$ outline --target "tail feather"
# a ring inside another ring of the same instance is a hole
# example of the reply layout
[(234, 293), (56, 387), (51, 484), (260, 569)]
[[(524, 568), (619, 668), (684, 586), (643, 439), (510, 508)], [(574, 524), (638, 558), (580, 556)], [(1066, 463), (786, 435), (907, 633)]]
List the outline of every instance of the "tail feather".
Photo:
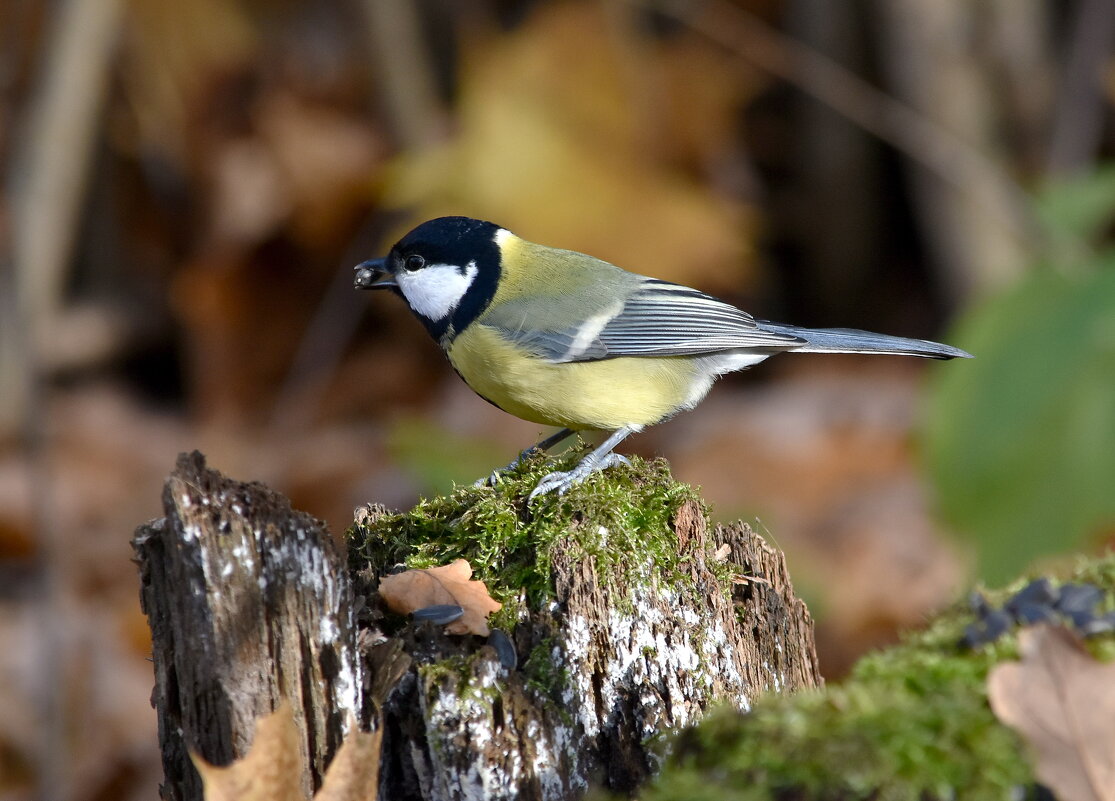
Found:
[(961, 349), (932, 341), (886, 335), (853, 329), (834, 328), (824, 329), (812, 329), (760, 320), (756, 321), (761, 330), (798, 337), (806, 342), (804, 346), (792, 349), (796, 352), (817, 353), (878, 353), (915, 356), (938, 359), (971, 358), (971, 354)]

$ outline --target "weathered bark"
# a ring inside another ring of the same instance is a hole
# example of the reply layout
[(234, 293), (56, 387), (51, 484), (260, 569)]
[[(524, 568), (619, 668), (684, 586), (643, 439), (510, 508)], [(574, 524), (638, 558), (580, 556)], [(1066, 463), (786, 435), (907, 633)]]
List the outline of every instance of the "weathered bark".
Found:
[[(515, 627), (514, 640), (520, 657), (517, 671), (502, 668), (494, 648), (472, 646), (423, 628), (405, 633), (405, 647), (415, 657), (412, 669), (386, 701), (381, 797), (394, 799), (578, 799), (589, 786), (601, 785), (613, 791), (631, 792), (657, 768), (653, 742), (666, 731), (695, 722), (715, 702), (745, 708), (762, 691), (788, 691), (822, 684), (813, 643), (813, 623), (804, 604), (794, 596), (783, 557), (742, 523), (710, 531), (697, 503), (688, 502), (677, 513), (674, 524), (682, 552), (686, 554), (695, 593), (664, 584), (648, 564), (644, 580), (624, 585), (602, 580), (592, 560), (559, 544), (553, 556), (554, 599), (542, 609), (533, 611)], [(728, 597), (708, 562), (722, 544), (722, 557), (745, 577)], [(549, 683), (532, 680), (527, 660), (548, 659)]]
[[(386, 799), (577, 799), (594, 785), (630, 792), (649, 776), (657, 764), (651, 745), (659, 734), (694, 721), (714, 702), (745, 708), (762, 690), (785, 691), (820, 684), (808, 610), (793, 594), (782, 556), (742, 524), (709, 532), (704, 515), (692, 500), (679, 507), (672, 524), (686, 575), (669, 579), (649, 560), (620, 579), (571, 543), (557, 543), (550, 552), (552, 595), (538, 608), (525, 607), (512, 633), (517, 659), (473, 636), (449, 636), (431, 624), (404, 624), (386, 615), (374, 592), (380, 577), (365, 568), (352, 576), (321, 526), (261, 486), (236, 484), (206, 469), (201, 455), (183, 456), (165, 491), (166, 518), (140, 528), (135, 541), (143, 576), (143, 601), (154, 631), (155, 694), (166, 773), (164, 798), (200, 799), (200, 789), (185, 749), (221, 764), (244, 754), (257, 717), (289, 697), (304, 732), (309, 766), (304, 789), (317, 786), (350, 714), (363, 710), (363, 725), (374, 711), (384, 732), (379, 797)], [(732, 565), (739, 579), (727, 588), (718, 561)], [(374, 514), (360, 523), (366, 531), (377, 526)]]
[(153, 702), (157, 711), (165, 777), (161, 795), (175, 801), (201, 799), (201, 785), (187, 753), (192, 750), (211, 763), (224, 765), (245, 754), (251, 743), (256, 719), (274, 710), (282, 699), (290, 701), (297, 726), (305, 739), (306, 769), (301, 781), (307, 793), (319, 785), (326, 765), (360, 709), (361, 685), (353, 622), (353, 597), (343, 558), (319, 520), (291, 509), (289, 501), (261, 485), (236, 483), (207, 468), (201, 453), (181, 456), (163, 491), (165, 517), (138, 528), (133, 543), (141, 573), (141, 600), (152, 630), (155, 683)]

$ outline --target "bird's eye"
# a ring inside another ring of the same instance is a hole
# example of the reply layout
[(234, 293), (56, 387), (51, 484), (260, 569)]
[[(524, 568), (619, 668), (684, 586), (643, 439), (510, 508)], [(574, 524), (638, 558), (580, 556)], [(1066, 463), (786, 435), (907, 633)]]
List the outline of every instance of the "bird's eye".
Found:
[(413, 272), (418, 270), (425, 266), (425, 259), (421, 256), (416, 254), (412, 254), (405, 259), (404, 264), (404, 268), (408, 271)]

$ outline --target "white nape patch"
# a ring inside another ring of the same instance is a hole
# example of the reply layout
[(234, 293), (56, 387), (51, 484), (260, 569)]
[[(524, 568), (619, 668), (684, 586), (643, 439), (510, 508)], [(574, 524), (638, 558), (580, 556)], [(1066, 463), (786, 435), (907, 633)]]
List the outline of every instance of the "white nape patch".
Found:
[(581, 323), (573, 340), (567, 350), (557, 361), (566, 362), (571, 361), (585, 353), (592, 344), (596, 341), (604, 327), (622, 311), (624, 304), (623, 300), (618, 300), (603, 311), (589, 317)]
[(434, 322), (442, 320), (456, 309), (475, 279), (478, 270), (475, 260), (462, 267), (449, 264), (431, 264), (411, 273), (401, 269), (395, 276), (396, 282), (411, 308), (420, 315)]

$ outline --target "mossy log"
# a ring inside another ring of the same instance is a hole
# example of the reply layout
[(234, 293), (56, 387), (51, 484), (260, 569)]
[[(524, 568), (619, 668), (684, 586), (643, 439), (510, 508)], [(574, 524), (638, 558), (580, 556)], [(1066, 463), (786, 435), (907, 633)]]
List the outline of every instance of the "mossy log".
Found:
[[(140, 528), (134, 541), (143, 579), (142, 597), (154, 634), (155, 692), (166, 776), (164, 798), (201, 798), (188, 750), (220, 765), (245, 754), (256, 718), (290, 697), (307, 746), (306, 790), (317, 787), (349, 721), (384, 727), (379, 797), (393, 799), (577, 799), (594, 785), (628, 793), (657, 769), (656, 741), (672, 729), (695, 722), (716, 703), (746, 710), (759, 693), (815, 686), (820, 683), (808, 610), (794, 595), (782, 556), (743, 524), (712, 529), (692, 489), (673, 483), (661, 462), (609, 471), (568, 494), (528, 506), (524, 498), (545, 467), (536, 462), (494, 487), (462, 489), (398, 515), (374, 507), (362, 510), (348, 536), (348, 565), (322, 526), (261, 485), (235, 483), (205, 467), (203, 456), (182, 456), (163, 493), (166, 517)], [(426, 567), (464, 557), (505, 607), (491, 620), (514, 644), (514, 654), (473, 635), (457, 635), (389, 613), (376, 593), (381, 576), (400, 567)]]
[[(997, 635), (985, 637), (986, 618), (979, 607), (1001, 611), (1034, 579), (1028, 575), (999, 590), (986, 590), (977, 603), (959, 602), (935, 615), (923, 629), (906, 633), (899, 644), (863, 656), (843, 681), (820, 692), (764, 696), (747, 715), (722, 708), (677, 735), (662, 771), (638, 793), (641, 801), (785, 801), (859, 801), (863, 799), (915, 799), (919, 801), (998, 801), (1008, 799), (1053, 801), (1053, 792), (1038, 785), (1041, 759), (1020, 734), (999, 719), (989, 701), (988, 675), (999, 665), (1020, 660), (1020, 636), (1029, 625), (1010, 615)], [(1053, 586), (1071, 585), (1097, 590), (1097, 614), (1109, 614), (1115, 606), (1115, 552), (1079, 560), (1058, 577), (1042, 577)], [(1086, 760), (1076, 749), (1110, 757), (1114, 745), (1102, 726), (1093, 729), (1075, 722), (1055, 760), (1071, 771)], [(1051, 698), (1079, 691), (1080, 674), (1060, 674), (1063, 688), (1038, 678), (1021, 694)], [(1103, 663), (1115, 662), (1115, 634), (1101, 627), (1087, 638), (1088, 650)], [(1065, 626), (1072, 637), (1087, 631), (1073, 621), (1074, 612), (1047, 610), (1039, 625)], [(1057, 732), (1057, 724), (1039, 716), (1032, 720)], [(1093, 708), (1104, 709), (1098, 689)], [(1086, 779), (1102, 783), (1101, 771)]]

